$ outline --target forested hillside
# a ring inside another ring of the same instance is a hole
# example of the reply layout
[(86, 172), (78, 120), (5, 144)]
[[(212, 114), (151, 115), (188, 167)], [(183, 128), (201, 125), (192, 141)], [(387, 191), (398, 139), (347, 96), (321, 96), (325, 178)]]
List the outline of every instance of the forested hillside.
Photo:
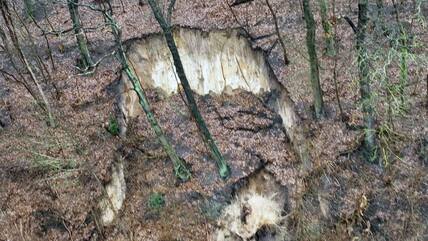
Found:
[(351, 240), (428, 240), (428, 2), (424, 0), (350, 0), (222, 0), (214, 1), (192, 0), (0, 0), (0, 241), (67, 240), (156, 240), (163, 241), (210, 240), (214, 241)]

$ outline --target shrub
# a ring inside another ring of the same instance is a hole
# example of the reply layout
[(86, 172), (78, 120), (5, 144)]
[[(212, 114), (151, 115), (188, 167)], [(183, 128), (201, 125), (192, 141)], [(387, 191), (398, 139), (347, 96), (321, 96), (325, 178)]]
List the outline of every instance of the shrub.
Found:
[(149, 198), (148, 203), (149, 208), (151, 209), (158, 210), (165, 206), (165, 199), (164, 194), (160, 193), (152, 193)]
[(109, 121), (109, 123), (107, 127), (107, 131), (114, 136), (120, 135), (119, 134), (119, 125), (117, 120), (114, 116), (110, 116)]

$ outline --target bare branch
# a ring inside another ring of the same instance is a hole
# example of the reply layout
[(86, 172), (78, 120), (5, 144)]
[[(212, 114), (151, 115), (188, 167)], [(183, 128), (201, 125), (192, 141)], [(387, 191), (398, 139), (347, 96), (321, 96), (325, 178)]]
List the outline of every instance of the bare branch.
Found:
[(281, 35), (280, 32), (278, 21), (276, 14), (269, 2), (269, 0), (265, 0), (266, 4), (268, 7), (270, 11), (273, 18), (276, 32), (277, 36), (278, 39), (282, 48), (283, 52), (285, 65), (291, 64), (290, 63), (290, 61), (289, 61), (286, 49), (285, 44)]
[(167, 21), (170, 25), (171, 23), (171, 19), (173, 10), (175, 6), (176, 0), (170, 0), (170, 3), (167, 10)]

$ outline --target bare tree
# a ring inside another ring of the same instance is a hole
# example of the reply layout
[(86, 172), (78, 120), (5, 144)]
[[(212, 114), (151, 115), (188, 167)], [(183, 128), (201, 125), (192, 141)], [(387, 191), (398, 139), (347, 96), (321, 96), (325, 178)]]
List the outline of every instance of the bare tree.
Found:
[(81, 56), (82, 64), (85, 71), (86, 71), (92, 68), (93, 64), (88, 48), (86, 39), (83, 28), (82, 29), (78, 8), (78, 0), (67, 0), (67, 3), (71, 19), (72, 19), (74, 32), (76, 37), (77, 42)]
[(25, 10), (29, 17), (34, 18), (34, 10), (35, 12), (34, 8), (35, 4), (34, 0), (24, 0), (24, 4)]
[[(339, 93), (338, 78), (337, 68), (338, 62), (339, 52), (340, 48), (336, 47), (338, 46), (337, 30), (337, 24), (334, 24), (333, 33), (333, 47), (334, 51), (333, 56), (333, 63), (334, 61), (333, 68), (333, 79), (335, 91), (335, 94), (339, 110), (340, 119), (345, 122), (347, 118), (343, 110)], [(336, 0), (333, 0), (332, 9), (333, 7), (333, 18), (336, 19)]]
[(133, 86), (133, 88), (137, 95), (139, 99), (139, 103), (144, 111), (149, 122), (163, 148), (173, 162), (175, 175), (180, 179), (184, 181), (188, 180), (191, 176), (190, 172), (187, 168), (184, 162), (178, 155), (164, 134), (154, 115), (151, 109), (150, 105), (142, 88), (141, 83), (139, 78), (131, 67), (125, 53), (121, 38), (121, 29), (119, 25), (114, 18), (111, 5), (107, 2), (108, 3), (101, 3), (102, 9), (96, 9), (103, 13), (105, 20), (110, 27), (116, 43), (117, 52), (116, 56), (122, 66), (123, 71), (126, 75)]
[[(163, 15), (160, 9), (156, 0), (147, 0), (159, 24), (162, 29), (169, 49), (173, 58), (176, 71), (182, 85), (188, 102), (188, 106), (193, 116), (202, 135), (204, 141), (207, 145), (211, 152), (213, 158), (216, 160), (220, 175), (224, 179), (228, 178), (230, 174), (230, 169), (221, 153), (218, 148), (208, 129), (202, 116), (199, 111), (190, 86), (183, 67), (173, 35), (170, 25), (166, 20)], [(175, 1), (174, 0), (169, 3), (173, 5)], [(172, 10), (172, 7), (169, 7), (170, 11)]]
[(302, 5), (303, 3), (303, 9), (307, 32), (306, 35), (306, 39), (307, 49), (309, 57), (310, 67), (310, 77), (314, 101), (315, 117), (318, 119), (322, 118), (325, 114), (322, 94), (322, 90), (320, 85), (319, 72), (319, 65), (316, 50), (315, 40), (316, 32), (316, 27), (312, 12), (310, 7), (309, 0), (303, 0)]
[(327, 55), (332, 56), (335, 54), (334, 37), (332, 26), (329, 19), (328, 14), (328, 5), (327, 0), (318, 0), (320, 6), (320, 10), (321, 20), (324, 32), (325, 48)]
[(400, 61), (399, 65), (400, 71), (400, 75), (398, 89), (398, 93), (400, 100), (400, 109), (406, 109), (404, 90), (408, 82), (408, 73), (409, 69), (408, 62), (408, 54), (409, 56), (408, 49), (409, 49), (408, 44), (409, 40), (408, 37), (408, 33), (405, 28), (405, 25), (400, 21), (399, 8), (396, 0), (392, 0), (394, 8), (394, 13), (396, 22), (399, 29), (399, 34), (398, 39), (396, 43), (396, 47), (399, 51), (400, 55)]
[(370, 161), (373, 161), (377, 159), (376, 137), (374, 109), (372, 97), (371, 84), (369, 73), (369, 64), (367, 55), (366, 38), (366, 31), (368, 19), (368, 0), (359, 0), (358, 5), (358, 25), (356, 29), (356, 46), (358, 57), (359, 79), (360, 91), (362, 106), (365, 129), (364, 147), (365, 151), (368, 155)]
[(275, 31), (277, 35), (277, 37), (283, 51), (284, 60), (284, 64), (287, 65), (291, 64), (290, 63), (286, 49), (285, 44), (281, 35), (279, 27), (278, 20), (276, 14), (271, 5), (269, 1), (270, 0), (265, 0), (268, 7), (273, 18), (275, 27)]
[[(0, 25), (0, 38), (2, 42), (2, 46), (4, 46), (5, 52), (14, 71), (14, 74), (2, 68), (0, 71), (7, 79), (12, 79), (23, 86), (31, 95), (36, 101), (39, 106), (46, 112), (48, 119), (48, 124), (53, 127), (55, 124), (50, 104), (41, 84), (38, 74), (42, 74), (42, 77), (46, 78), (43, 74), (43, 63), (40, 63), (41, 59), (35, 52), (36, 60), (40, 67), (38, 68), (32, 65), (28, 53), (24, 52), (22, 47), (22, 43), (19, 37), (19, 33), (14, 21), (11, 10), (7, 1), (8, 0), (0, 0), (0, 10), (2, 18), (4, 22), (4, 28)], [(31, 34), (27, 29), (27, 37), (29, 37), (31, 43)], [(29, 76), (29, 77), (24, 76), (23, 72)], [(32, 45), (34, 53), (35, 45)], [(34, 86), (38, 91), (33, 90)], [(12, 45), (8, 44), (12, 42)]]

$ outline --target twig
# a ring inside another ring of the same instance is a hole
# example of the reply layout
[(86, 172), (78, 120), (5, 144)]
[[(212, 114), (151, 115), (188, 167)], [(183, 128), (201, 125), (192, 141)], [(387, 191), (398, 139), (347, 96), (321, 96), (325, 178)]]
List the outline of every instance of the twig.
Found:
[(245, 77), (241, 67), (240, 63), (235, 55), (235, 59), (237, 63), (238, 67), (239, 70), (244, 80), (244, 81), (248, 87), (249, 91), (252, 92), (251, 88), (246, 78)]
[[(334, 53), (334, 58), (333, 77), (334, 85), (335, 89), (335, 93), (338, 104), (338, 106), (340, 113), (340, 118), (343, 122), (345, 120), (345, 116), (343, 112), (343, 111), (339, 94), (337, 79), (337, 66), (339, 50), (338, 46), (337, 33), (337, 24), (334, 24), (334, 34), (333, 36), (334, 40), (333, 47), (336, 51)], [(337, 1), (333, 0), (333, 17), (336, 18), (335, 4), (336, 2)]]
[(172, 14), (175, 4), (176, 0), (170, 0), (170, 3), (167, 10), (167, 20), (170, 25), (171, 25), (171, 20)]
[(272, 7), (269, 2), (269, 0), (265, 0), (266, 3), (270, 11), (273, 18), (276, 32), (277, 36), (278, 39), (280, 43), (283, 50), (284, 59), (284, 63), (285, 65), (289, 65), (290, 63), (290, 61), (289, 61), (285, 45), (283, 40), (281, 36), (279, 27), (277, 17)]
[[(34, 17), (31, 14), (29, 15), (36, 27), (41, 31), (46, 43), (48, 50), (49, 57), (51, 61), (52, 67), (54, 70), (56, 69), (55, 64), (53, 58), (52, 52), (49, 41), (47, 37), (44, 33), (45, 33), (45, 30), (39, 25)], [(45, 17), (48, 18), (48, 16), (46, 14), (46, 9), (45, 11)]]
[(349, 17), (345, 16), (343, 17), (350, 26), (352, 29), (355, 35), (356, 33), (357, 35), (358, 29)]
[(182, 100), (184, 104), (188, 107), (189, 107), (189, 106), (184, 96), (183, 95), (182, 91), (181, 93), (179, 86), (180, 88), (180, 82), (176, 73), (174, 69), (174, 66), (171, 60), (171, 59), (168, 58), (169, 62), (170, 62), (171, 68), (175, 78), (177, 85), (177, 92), (179, 93)]
[(225, 0), (226, 3), (229, 8), (229, 10), (230, 10), (235, 21), (242, 29), (248, 37), (252, 40), (253, 40), (253, 37), (252, 36), (246, 28), (247, 27), (249, 26), (243, 26), (239, 20), (235, 12), (232, 7), (233, 6), (229, 4), (228, 0)]
[[(77, 66), (73, 66), (77, 69), (83, 73), (76, 75), (79, 76), (84, 76), (89, 75), (95, 72), (96, 70), (96, 69), (103, 60), (110, 56), (112, 56), (116, 54), (116, 51), (111, 52), (101, 57), (98, 61), (91, 65), (86, 67), (87, 68), (82, 69)], [(88, 71), (89, 70), (91, 71)]]

